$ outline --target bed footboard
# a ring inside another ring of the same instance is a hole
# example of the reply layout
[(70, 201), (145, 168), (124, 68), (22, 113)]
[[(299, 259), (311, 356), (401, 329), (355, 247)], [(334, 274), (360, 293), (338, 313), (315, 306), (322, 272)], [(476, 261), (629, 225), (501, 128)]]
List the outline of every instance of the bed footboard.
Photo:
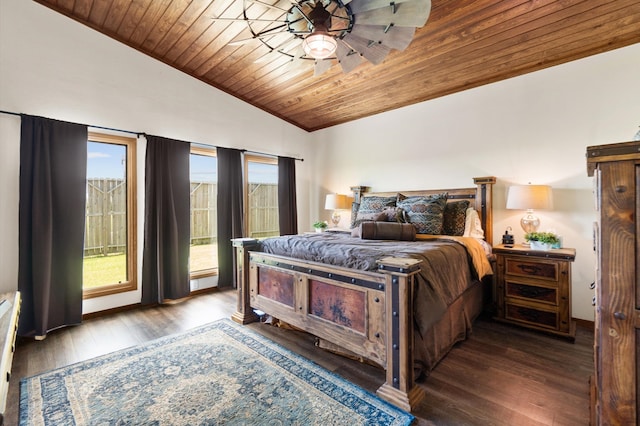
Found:
[(423, 395), (421, 388), (416, 386), (413, 375), (413, 284), (419, 268), (419, 261), (412, 259), (386, 258), (379, 260), (379, 273), (354, 270), (252, 251), (257, 246), (257, 239), (234, 239), (238, 299), (237, 312), (231, 317), (234, 321), (244, 324), (258, 320), (253, 309), (258, 309), (301, 329), (379, 364), (386, 370), (386, 381), (377, 391), (379, 396), (399, 407), (409, 411), (419, 402)]

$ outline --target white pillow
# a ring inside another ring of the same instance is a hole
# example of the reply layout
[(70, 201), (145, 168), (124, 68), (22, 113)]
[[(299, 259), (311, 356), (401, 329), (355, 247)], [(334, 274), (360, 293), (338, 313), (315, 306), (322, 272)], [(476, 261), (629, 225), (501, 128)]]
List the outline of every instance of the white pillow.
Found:
[(473, 208), (471, 207), (466, 210), (465, 228), (463, 236), (484, 239), (484, 232), (479, 217), (478, 212)]

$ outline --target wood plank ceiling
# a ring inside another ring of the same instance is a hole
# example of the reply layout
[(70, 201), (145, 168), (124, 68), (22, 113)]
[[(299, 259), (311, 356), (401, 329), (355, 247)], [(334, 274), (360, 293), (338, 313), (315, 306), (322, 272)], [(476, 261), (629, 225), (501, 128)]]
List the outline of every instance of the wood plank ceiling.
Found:
[[(320, 129), (574, 60), (640, 42), (640, 0), (432, 0), (432, 10), (426, 25), (418, 30), (408, 48), (402, 52), (393, 50), (381, 64), (375, 66), (366, 61), (346, 75), (337, 64), (321, 76), (314, 76), (313, 60), (291, 61), (289, 57), (277, 53), (266, 56), (269, 50), (257, 40), (239, 44), (228, 43), (250, 35), (244, 22), (216, 21), (212, 17), (242, 17), (243, 0), (34, 0), (44, 5), (192, 76), (308, 131)], [(249, 7), (261, 9), (257, 12), (272, 19), (281, 13), (253, 2)], [(290, 0), (261, 0), (288, 10), (291, 4)]]

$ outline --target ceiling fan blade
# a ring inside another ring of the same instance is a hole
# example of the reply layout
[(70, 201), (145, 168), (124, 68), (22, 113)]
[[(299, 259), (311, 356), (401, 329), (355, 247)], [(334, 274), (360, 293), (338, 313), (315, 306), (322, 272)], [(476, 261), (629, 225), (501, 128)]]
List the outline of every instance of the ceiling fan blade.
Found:
[(302, 47), (301, 41), (300, 43), (298, 39), (298, 43), (294, 45), (295, 44), (289, 44), (287, 54), (293, 57), (292, 59), (295, 60), (300, 60), (304, 58), (305, 58), (306, 53)]
[(331, 68), (333, 64), (333, 60), (329, 59), (319, 59), (315, 61), (314, 70), (314, 76), (319, 76), (323, 74)]
[(381, 63), (390, 52), (390, 47), (385, 46), (360, 37), (351, 33), (347, 33), (343, 39), (348, 45), (363, 56), (367, 60), (375, 65)]
[[(267, 26), (263, 29), (259, 31), (257, 29), (250, 26), (244, 31), (237, 35), (236, 34), (236, 38), (228, 43), (230, 45), (236, 45), (243, 44), (252, 40), (259, 39), (265, 39), (271, 37), (275, 37), (284, 34), (289, 35), (290, 33), (286, 30), (286, 25), (282, 24), (277, 26)], [(273, 22), (279, 22), (278, 20)], [(248, 33), (251, 35), (246, 35)]]
[(415, 33), (415, 27), (399, 27), (395, 26), (389, 27), (370, 25), (362, 25), (354, 24), (351, 33), (365, 39), (377, 42), (391, 48), (401, 51), (405, 50), (411, 42)]
[(348, 73), (357, 67), (362, 61), (362, 56), (357, 52), (353, 50), (345, 43), (341, 40), (338, 40), (338, 43), (336, 51), (336, 56), (341, 67), (344, 73)]
[(290, 28), (297, 33), (309, 33), (310, 31), (308, 25), (306, 21), (302, 19), (297, 19), (292, 21), (291, 22), (290, 20), (288, 24)]
[(295, 4), (290, 10), (287, 15), (286, 20), (290, 28), (297, 32), (310, 32), (310, 28), (313, 28), (313, 23), (310, 18), (308, 14), (310, 13), (311, 9), (308, 11), (303, 10), (303, 6), (304, 7), (308, 8), (308, 6)]
[(288, 52), (288, 51), (300, 46), (299, 40), (290, 34), (289, 37), (273, 47), (270, 51), (265, 54), (254, 61), (254, 63), (260, 63), (271, 59), (275, 55), (285, 55), (295, 59), (294, 54)]
[(287, 31), (279, 31), (277, 32), (271, 32), (262, 34), (258, 34), (231, 41), (226, 44), (231, 45), (241, 45), (250, 42), (254, 40), (262, 40), (268, 42), (281, 35), (291, 36)]
[(395, 26), (421, 27), (425, 25), (430, 13), (430, 1), (420, 0), (413, 0), (397, 4), (393, 7), (389, 6), (354, 14), (354, 20), (357, 24), (380, 25), (386, 26), (392, 24)]

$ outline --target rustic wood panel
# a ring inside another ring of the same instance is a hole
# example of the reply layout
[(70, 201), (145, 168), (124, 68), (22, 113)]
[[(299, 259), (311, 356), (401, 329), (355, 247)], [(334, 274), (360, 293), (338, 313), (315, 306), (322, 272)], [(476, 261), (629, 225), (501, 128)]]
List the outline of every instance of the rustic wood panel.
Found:
[(294, 307), (294, 276), (291, 274), (269, 268), (258, 268), (258, 277), (257, 294), (270, 300), (282, 303), (290, 307)]
[(366, 321), (366, 292), (362, 290), (357, 290), (352, 288), (340, 287), (317, 280), (309, 280), (309, 312), (310, 314), (349, 328), (361, 333), (365, 333)]
[[(343, 74), (337, 64), (320, 77), (313, 77), (313, 61), (303, 60), (292, 61), (285, 55), (271, 53), (258, 40), (238, 45), (228, 45), (232, 41), (247, 37), (249, 33), (244, 22), (213, 21), (213, 17), (237, 18), (243, 14), (241, 0), (34, 0), (249, 103), (308, 131), (312, 131), (542, 69), (640, 42), (640, 3), (636, 0), (518, 0), (506, 1), (484, 0), (433, 0), (431, 14), (425, 26), (417, 30), (413, 41), (404, 52), (393, 51), (381, 65), (374, 66), (365, 61), (349, 74)], [(262, 17), (272, 19), (281, 16), (280, 11), (252, 3), (251, 8)], [(291, 3), (287, 0), (262, 0), (286, 9)]]

